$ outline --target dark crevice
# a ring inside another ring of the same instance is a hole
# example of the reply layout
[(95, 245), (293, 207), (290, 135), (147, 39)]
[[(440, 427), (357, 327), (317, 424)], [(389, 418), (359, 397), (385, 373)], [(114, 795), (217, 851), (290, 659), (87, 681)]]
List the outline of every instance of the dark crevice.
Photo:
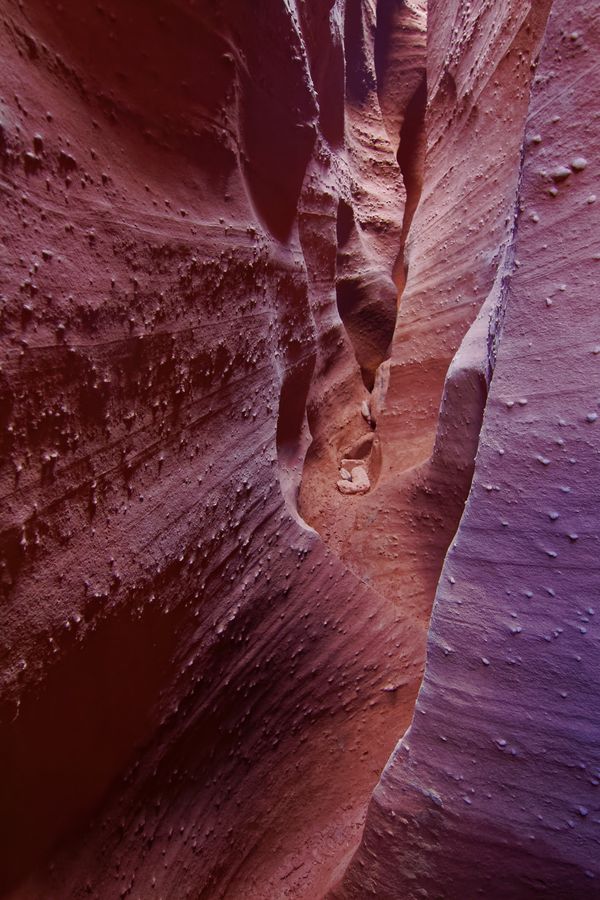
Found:
[(351, 205), (342, 198), (339, 201), (336, 222), (336, 231), (338, 250), (346, 246), (349, 241), (355, 226), (353, 209)]
[(346, 99), (352, 103), (359, 104), (366, 101), (371, 91), (375, 89), (375, 79), (369, 64), (365, 40), (363, 14), (363, 0), (347, 0), (344, 19), (344, 52), (346, 69), (345, 74)]
[(338, 249), (336, 257), (336, 298), (339, 315), (352, 345), (365, 387), (370, 392), (373, 388), (377, 368), (387, 358), (396, 323), (396, 289), (391, 279), (382, 268), (363, 268), (364, 252), (352, 208), (344, 199), (340, 199), (337, 212), (336, 227)]
[(406, 254), (406, 246), (412, 223), (420, 200), (423, 183), (426, 143), (425, 118), (427, 99), (427, 82), (426, 73), (423, 73), (421, 80), (407, 106), (401, 128), (397, 160), (404, 182), (406, 197), (399, 251), (394, 270), (394, 277), (398, 290), (398, 303), (406, 284), (408, 270), (408, 260)]
[(338, 279), (336, 286), (337, 305), (340, 316), (353, 346), (363, 382), (368, 391), (372, 391), (375, 380), (375, 374), (379, 366), (388, 356), (395, 325), (396, 292), (392, 281), (381, 272), (373, 271)]
[(306, 451), (311, 440), (306, 419), (306, 405), (314, 370), (315, 360), (312, 356), (293, 363), (286, 371), (281, 387), (276, 435), (279, 475), (282, 493), (290, 510), (295, 517), (299, 518), (297, 498)]

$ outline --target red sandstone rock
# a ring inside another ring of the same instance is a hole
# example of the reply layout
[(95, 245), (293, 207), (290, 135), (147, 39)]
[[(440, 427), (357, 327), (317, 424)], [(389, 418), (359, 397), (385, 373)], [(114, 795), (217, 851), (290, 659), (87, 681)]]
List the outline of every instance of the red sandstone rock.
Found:
[[(598, 20), (588, 3), (555, 1), (551, 14), (527, 122), (526, 149), (515, 250), (517, 267), (505, 295), (506, 315), (468, 503), (439, 582), (428, 644), (428, 665), (411, 727), (392, 755), (373, 798), (361, 847), (335, 896), (363, 898), (471, 897), (506, 898), (595, 898), (600, 896), (596, 793), (599, 773), (596, 616), (598, 523), (594, 509), (598, 442), (594, 431), (600, 381), (594, 349), (598, 318), (594, 299), (600, 221), (592, 197), (599, 175), (600, 129), (590, 115), (598, 100), (593, 61), (600, 49)], [(558, 194), (549, 194), (546, 181), (560, 171)], [(580, 158), (595, 161), (579, 170), (574, 161)]]
[[(0, 889), (19, 897), (124, 896), (219, 896), (314, 895), (359, 833), (369, 794), (411, 710), (382, 689), (392, 680), (416, 692), (421, 668), (414, 658), (415, 628), (336, 557), (298, 515), (295, 496), (307, 439), (305, 409), (308, 392), (330, 391), (335, 407), (350, 403), (360, 422), (344, 443), (363, 435), (360, 402), (366, 395), (354, 351), (369, 372), (384, 356), (393, 331), (395, 300), (391, 274), (402, 226), (402, 181), (372, 87), (375, 5), (302, 3), (296, 16), (284, 3), (47, 3), (6, 3), (2, 33), (2, 188), (4, 195), (1, 340), (2, 486), (2, 665), (0, 739), (3, 826)], [(365, 307), (382, 322), (360, 351), (345, 332), (336, 305), (337, 236), (347, 207), (361, 255), (351, 270), (357, 301), (349, 304), (348, 323), (365, 322)], [(344, 80), (344, 49), (355, 69)]]
[[(525, 897), (529, 888), (586, 898), (594, 895), (594, 720), (593, 605), (595, 446), (594, 354), (593, 275), (597, 135), (582, 111), (594, 108), (593, 54), (600, 48), (591, 11), (556, 0), (529, 119), (518, 243), (514, 244), (514, 211), (530, 85), (551, 2), (430, 2), (426, 60), (425, 0), (153, 3), (7, 1), (1, 31), (0, 180), (4, 197), (0, 331), (1, 641), (0, 712), (0, 893), (15, 898), (154, 897), (318, 898), (334, 883), (340, 897)], [(368, 800), (394, 746), (410, 723), (423, 669), (430, 609), (439, 580), (425, 679), (413, 724), (383, 772), (357, 855)], [(484, 407), (485, 423), (468, 508), (438, 581), (469, 491)], [(341, 466), (353, 460), (346, 483), (368, 491), (345, 497), (336, 486)]]

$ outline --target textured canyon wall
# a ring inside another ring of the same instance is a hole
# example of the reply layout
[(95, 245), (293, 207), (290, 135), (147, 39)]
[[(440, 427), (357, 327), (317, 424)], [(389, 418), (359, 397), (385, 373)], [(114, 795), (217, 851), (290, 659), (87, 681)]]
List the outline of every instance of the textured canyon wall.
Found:
[[(4, 214), (0, 329), (2, 660), (0, 735), (1, 805), (0, 891), (15, 897), (45, 897), (316, 896), (334, 864), (358, 841), (368, 797), (396, 740), (408, 725), (422, 670), (424, 632), (340, 561), (297, 513), (296, 495), (307, 438), (306, 401), (327, 397), (362, 429), (363, 380), (385, 356), (395, 324), (394, 260), (401, 242), (405, 190), (395, 154), (402, 112), (424, 70), (424, 9), (416, 3), (394, 31), (410, 50), (408, 87), (384, 120), (376, 93), (376, 3), (120, 2), (7, 2), (2, 8), (1, 181)], [(370, 310), (380, 323), (363, 350), (354, 346)], [(381, 72), (402, 64), (389, 47), (383, 46)], [(357, 254), (337, 249), (346, 230)]]
[[(505, 317), (470, 496), (438, 588), (428, 645), (427, 667), (412, 726), (394, 752), (374, 794), (361, 847), (336, 894), (347, 897), (410, 898), (526, 898), (540, 896), (562, 900), (600, 897), (599, 832), (600, 725), (597, 612), (598, 576), (598, 521), (595, 497), (598, 474), (597, 426), (599, 398), (597, 286), (600, 261), (600, 219), (595, 195), (599, 177), (596, 61), (600, 47), (599, 17), (589, 4), (554, 1), (528, 116), (513, 276), (506, 288)], [(430, 29), (436, 5), (430, 4)]]
[[(0, 179), (4, 216), (0, 278), (0, 774), (0, 894), (14, 898), (318, 898), (333, 890), (345, 897), (524, 897), (538, 889), (550, 897), (594, 897), (596, 741), (593, 583), (596, 549), (593, 274), (597, 140), (592, 72), (599, 39), (591, 10), (556, 0), (545, 39), (550, 2), (405, 0), (102, 0), (5, 0), (0, 33)], [(525, 133), (527, 149), (517, 243), (514, 216)], [(428, 646), (428, 667), (410, 732), (394, 750), (412, 719)], [(484, 408), (486, 412), (473, 487), (469, 495)]]

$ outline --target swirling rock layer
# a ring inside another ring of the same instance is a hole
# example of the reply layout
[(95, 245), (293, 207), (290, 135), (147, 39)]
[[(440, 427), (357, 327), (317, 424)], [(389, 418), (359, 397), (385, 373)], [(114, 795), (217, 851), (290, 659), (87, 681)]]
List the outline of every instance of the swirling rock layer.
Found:
[(0, 185), (4, 203), (0, 297), (0, 657), (0, 893), (15, 898), (206, 898), (359, 897), (597, 897), (595, 661), (597, 387), (594, 306), (597, 152), (595, 61), (600, 39), (590, 3), (572, 2), (397, 0), (210, 0), (6, 1), (1, 18)]

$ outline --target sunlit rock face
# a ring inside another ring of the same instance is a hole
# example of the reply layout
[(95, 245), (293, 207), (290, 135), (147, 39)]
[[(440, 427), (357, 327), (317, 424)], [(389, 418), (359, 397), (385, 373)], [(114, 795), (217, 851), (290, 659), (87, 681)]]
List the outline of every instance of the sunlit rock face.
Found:
[(20, 900), (79, 898), (346, 898), (597, 897), (595, 784), (600, 776), (595, 618), (598, 353), (595, 311), (598, 151), (594, 68), (600, 37), (590, 2), (421, 0), (119, 0), (5, 0), (0, 35), (0, 183), (4, 200), (0, 281), (0, 773), (0, 895)]

